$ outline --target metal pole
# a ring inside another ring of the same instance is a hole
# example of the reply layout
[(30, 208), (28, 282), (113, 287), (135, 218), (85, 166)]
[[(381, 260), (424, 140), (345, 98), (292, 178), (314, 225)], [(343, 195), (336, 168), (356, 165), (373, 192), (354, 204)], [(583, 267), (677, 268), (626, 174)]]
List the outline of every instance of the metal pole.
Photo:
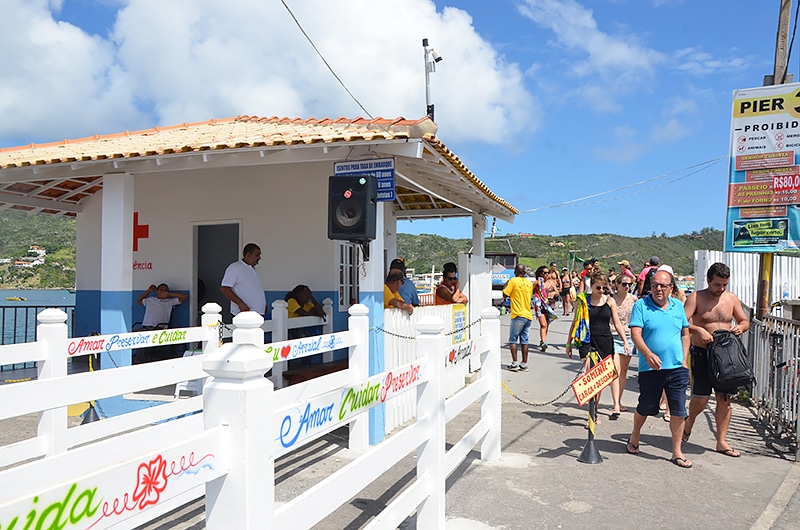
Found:
[[(788, 34), (792, 4), (792, 0), (780, 0), (780, 7), (773, 73), (772, 76), (765, 76), (764, 86), (773, 85), (779, 85), (791, 80), (787, 74), (788, 66), (787, 62), (788, 52)], [(771, 296), (771, 287), (773, 272), (773, 257), (771, 253), (761, 253), (759, 261), (759, 278), (757, 302), (757, 309), (756, 313), (759, 319), (763, 319), (770, 312)]]
[(431, 102), (430, 82), (431, 62), (429, 58), (428, 39), (424, 38), (422, 41), (424, 52), (425, 76), (426, 106), (426, 115), (434, 122), (434, 106)]

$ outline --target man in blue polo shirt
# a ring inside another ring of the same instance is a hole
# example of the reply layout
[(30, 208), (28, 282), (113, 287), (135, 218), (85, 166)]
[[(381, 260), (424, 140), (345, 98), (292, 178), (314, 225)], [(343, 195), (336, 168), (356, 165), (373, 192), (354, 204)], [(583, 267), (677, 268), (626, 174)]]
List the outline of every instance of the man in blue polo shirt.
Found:
[(626, 445), (626, 451), (631, 454), (639, 454), (640, 432), (648, 416), (657, 416), (659, 412), (659, 403), (663, 390), (666, 394), (671, 415), (670, 426), (672, 441), (672, 463), (682, 468), (691, 468), (692, 464), (682, 453), (682, 437), (687, 414), (685, 406), (687, 388), (689, 381), (689, 347), (690, 343), (689, 324), (679, 300), (669, 297), (675, 283), (672, 274), (660, 269), (651, 280), (651, 293), (634, 304), (629, 324), (632, 339), (639, 353), (639, 401), (634, 416), (633, 431)]

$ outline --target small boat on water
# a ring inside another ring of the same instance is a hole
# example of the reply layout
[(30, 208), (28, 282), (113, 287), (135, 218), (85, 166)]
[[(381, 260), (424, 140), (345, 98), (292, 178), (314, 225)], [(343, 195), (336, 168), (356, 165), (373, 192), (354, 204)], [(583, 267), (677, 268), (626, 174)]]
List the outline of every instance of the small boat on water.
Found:
[(6, 297), (6, 300), (9, 301), (25, 301), (28, 299), (25, 297), (11, 296), (13, 297)]

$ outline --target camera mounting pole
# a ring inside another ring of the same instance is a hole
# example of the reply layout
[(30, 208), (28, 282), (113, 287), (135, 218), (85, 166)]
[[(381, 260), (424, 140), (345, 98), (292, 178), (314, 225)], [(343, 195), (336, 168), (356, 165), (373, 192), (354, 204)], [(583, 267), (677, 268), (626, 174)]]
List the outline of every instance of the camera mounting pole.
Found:
[(443, 58), (431, 47), (429, 47), (428, 40), (429, 39), (425, 38), (422, 41), (424, 51), (425, 71), (426, 104), (426, 115), (434, 122), (434, 106), (431, 102), (430, 83), (430, 73), (437, 71), (435, 68), (436, 63), (441, 62)]

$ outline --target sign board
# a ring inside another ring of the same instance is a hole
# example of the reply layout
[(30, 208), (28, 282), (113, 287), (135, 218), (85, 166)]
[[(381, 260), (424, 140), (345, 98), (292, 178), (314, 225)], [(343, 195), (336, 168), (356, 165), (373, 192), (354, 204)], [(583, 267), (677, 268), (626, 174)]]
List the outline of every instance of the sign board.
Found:
[(572, 383), (572, 387), (580, 407), (590, 400), (597, 394), (611, 383), (618, 376), (613, 361), (613, 356), (609, 355), (602, 360), (590, 370)]
[(386, 158), (382, 159), (373, 159), (342, 162), (338, 162), (334, 164), (334, 175), (339, 176), (339, 175), (368, 174), (376, 177), (377, 185), (377, 201), (382, 202), (394, 201), (396, 197), (395, 190), (395, 162), (393, 158)]
[(724, 251), (800, 253), (800, 167), (797, 155), (800, 151), (800, 84), (786, 84), (738, 90), (734, 91), (730, 145), (729, 180)]

